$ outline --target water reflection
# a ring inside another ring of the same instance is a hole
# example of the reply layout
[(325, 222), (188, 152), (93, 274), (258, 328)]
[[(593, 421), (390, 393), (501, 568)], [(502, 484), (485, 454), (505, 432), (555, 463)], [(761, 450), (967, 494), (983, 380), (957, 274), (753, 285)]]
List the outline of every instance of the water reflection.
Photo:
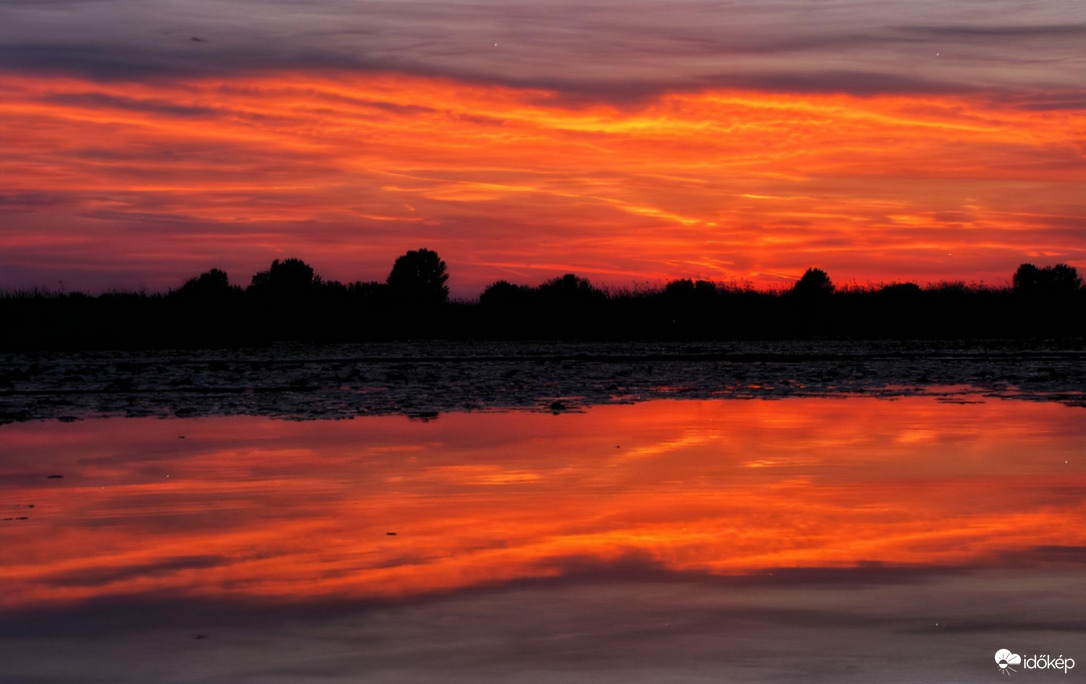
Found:
[(627, 577), (760, 574), (789, 568), (1054, 566), (1084, 562), (1086, 543), (1086, 412), (1062, 405), (1009, 401), (948, 405), (927, 397), (894, 401), (851, 398), (765, 401), (655, 401), (637, 405), (597, 407), (581, 414), (448, 414), (426, 423), (388, 416), (336, 422), (290, 422), (258, 418), (118, 419), (0, 426), (0, 565), (5, 587), (0, 603), (7, 607), (76, 602), (103, 596), (136, 595), (303, 599), (329, 596), (392, 599), (529, 578), (620, 572)]

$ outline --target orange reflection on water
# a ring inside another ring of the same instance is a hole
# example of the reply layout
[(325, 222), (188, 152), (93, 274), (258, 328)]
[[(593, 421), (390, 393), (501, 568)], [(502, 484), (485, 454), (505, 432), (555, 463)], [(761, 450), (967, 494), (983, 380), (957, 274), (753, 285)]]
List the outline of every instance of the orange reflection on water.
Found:
[(0, 426), (0, 499), (2, 507), (0, 572), (5, 586), (0, 606), (79, 601), (101, 596), (143, 594), (304, 599), (323, 596), (400, 597), (518, 579), (590, 572), (615, 563), (663, 571), (735, 575), (786, 567), (851, 567), (869, 562), (926, 566), (1014, 564), (1038, 548), (1086, 546), (1085, 412), (1061, 405), (1010, 401), (961, 405), (921, 397), (895, 401), (850, 398), (765, 401), (655, 401), (636, 405), (597, 407), (582, 414), (450, 414), (426, 423), (388, 416), (337, 422), (290, 422), (256, 418), (90, 420), (71, 424), (37, 423)]

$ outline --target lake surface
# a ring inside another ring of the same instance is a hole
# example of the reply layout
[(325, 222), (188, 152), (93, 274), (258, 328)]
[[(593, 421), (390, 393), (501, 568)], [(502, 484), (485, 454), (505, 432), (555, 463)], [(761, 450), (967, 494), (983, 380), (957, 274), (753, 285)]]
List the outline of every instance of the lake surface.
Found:
[[(422, 419), (391, 415), (295, 422), (255, 416), (27, 421), (0, 426), (0, 682), (697, 681), (991, 681), (1001, 673), (992, 656), (998, 650), (1077, 658), (1085, 663), (1058, 681), (1081, 679), (1086, 664), (1086, 408), (1059, 402), (987, 397), (961, 388), (932, 396), (842, 396), (644, 401), (558, 412), (455, 412)], [(1019, 672), (1023, 678), (1056, 678), (1057, 672)]]

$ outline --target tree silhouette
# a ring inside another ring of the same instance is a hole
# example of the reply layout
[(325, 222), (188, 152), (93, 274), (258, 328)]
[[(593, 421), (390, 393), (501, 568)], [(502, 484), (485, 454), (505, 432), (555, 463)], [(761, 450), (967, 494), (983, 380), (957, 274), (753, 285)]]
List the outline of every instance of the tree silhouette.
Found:
[(532, 291), (529, 287), (517, 285), (502, 280), (493, 283), (487, 287), (479, 297), (479, 306), (488, 310), (507, 310), (525, 307), (531, 303)]
[(1018, 268), (1014, 274), (1012, 279), (1013, 289), (1016, 293), (1023, 294), (1032, 293), (1038, 289), (1041, 278), (1039, 269), (1033, 263), (1023, 263)]
[(893, 283), (883, 286), (878, 290), (878, 294), (883, 298), (897, 300), (915, 299), (921, 297), (923, 293), (922, 289), (918, 284), (911, 282), (903, 282), (901, 283)]
[(824, 270), (816, 268), (808, 268), (807, 270), (797, 283), (792, 287), (792, 293), (799, 296), (810, 297), (825, 296), (833, 293), (835, 288), (829, 276)]
[(1063, 263), (1041, 268), (1024, 262), (1013, 275), (1013, 289), (955, 282), (920, 285), (909, 282), (836, 291), (826, 271), (810, 267), (788, 292), (719, 287), (703, 280), (676, 279), (657, 289), (602, 290), (575, 274), (564, 274), (534, 287), (499, 281), (491, 284), (475, 302), (448, 302), (446, 264), (431, 250), (419, 249), (398, 258), (385, 282), (325, 282), (301, 259), (275, 260), (242, 292), (221, 269), (210, 269), (165, 295), (113, 291), (92, 297), (78, 292), (51, 293), (39, 290), (0, 292), (0, 349), (129, 348), (169, 346), (249, 346), (281, 341), (324, 343), (403, 339), (460, 339), (557, 340), (862, 338), (979, 339), (995, 337), (1080, 340), (1086, 336), (1086, 290), (1076, 268)]
[(1083, 282), (1076, 269), (1068, 265), (1061, 263), (1051, 267), (1050, 285), (1055, 292), (1068, 294), (1076, 291), (1083, 287)]
[(538, 291), (543, 300), (548, 304), (571, 305), (581, 305), (605, 301), (606, 296), (602, 291), (594, 287), (588, 280), (572, 274), (566, 274), (560, 277), (553, 278), (539, 286)]
[(387, 279), (387, 284), (393, 296), (400, 301), (417, 305), (432, 306), (447, 303), (449, 289), (446, 284), (448, 277), (446, 264), (435, 252), (424, 248), (417, 250), (409, 251), (396, 260)]
[(696, 280), (694, 286), (694, 291), (696, 296), (703, 297), (711, 297), (717, 294), (717, 288), (716, 284), (710, 281), (702, 280)]
[(208, 299), (222, 299), (232, 294), (237, 288), (231, 288), (226, 272), (219, 269), (214, 268), (197, 277), (189, 279), (175, 294), (185, 298)]
[(666, 296), (673, 298), (687, 298), (693, 295), (695, 287), (694, 282), (689, 279), (684, 278), (670, 281), (665, 285), (664, 292)]
[(247, 291), (255, 294), (269, 296), (276, 299), (287, 298), (299, 298), (309, 294), (314, 285), (320, 285), (320, 277), (315, 277), (313, 268), (300, 259), (294, 258), (289, 258), (281, 262), (277, 259), (273, 261), (269, 269), (255, 274)]
[(678, 300), (688, 300), (696, 297), (701, 300), (710, 299), (717, 294), (717, 287), (713, 282), (702, 280), (693, 281), (689, 279), (684, 278), (670, 281), (665, 285), (664, 294), (667, 298)]
[(1064, 264), (1058, 264), (1054, 266), (1039, 268), (1031, 263), (1022, 263), (1016, 271), (1013, 277), (1013, 289), (1016, 294), (1027, 295), (1059, 296), (1072, 294), (1082, 287), (1082, 281), (1075, 268)]

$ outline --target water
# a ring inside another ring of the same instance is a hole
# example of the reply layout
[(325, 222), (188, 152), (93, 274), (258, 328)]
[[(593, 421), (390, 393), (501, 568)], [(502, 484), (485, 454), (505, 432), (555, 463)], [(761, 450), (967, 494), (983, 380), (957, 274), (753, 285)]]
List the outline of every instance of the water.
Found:
[(660, 400), (588, 407), (579, 412), (448, 413), (427, 419), (375, 415), (348, 420), (287, 421), (258, 416), (31, 421), (0, 426), (0, 662), (0, 682), (605, 681), (989, 681), (1000, 672), (992, 657), (998, 649), (1086, 658), (1086, 582), (1086, 411), (1063, 403), (992, 398), (961, 390), (936, 396), (837, 396), (715, 400)]
[(335, 419), (392, 414), (422, 416), (459, 411), (524, 409), (549, 411), (556, 401), (566, 408), (637, 402), (660, 398), (774, 398), (858, 395), (885, 397), (926, 396), (1016, 398), (1086, 406), (1086, 352), (1079, 343), (994, 341), (796, 341), (768, 342), (648, 343), (530, 343), (434, 342), (351, 345), (284, 345), (255, 349), (104, 352), (0, 353), (0, 423), (40, 419), (70, 420), (88, 416), (161, 417), (252, 415), (306, 419)]

